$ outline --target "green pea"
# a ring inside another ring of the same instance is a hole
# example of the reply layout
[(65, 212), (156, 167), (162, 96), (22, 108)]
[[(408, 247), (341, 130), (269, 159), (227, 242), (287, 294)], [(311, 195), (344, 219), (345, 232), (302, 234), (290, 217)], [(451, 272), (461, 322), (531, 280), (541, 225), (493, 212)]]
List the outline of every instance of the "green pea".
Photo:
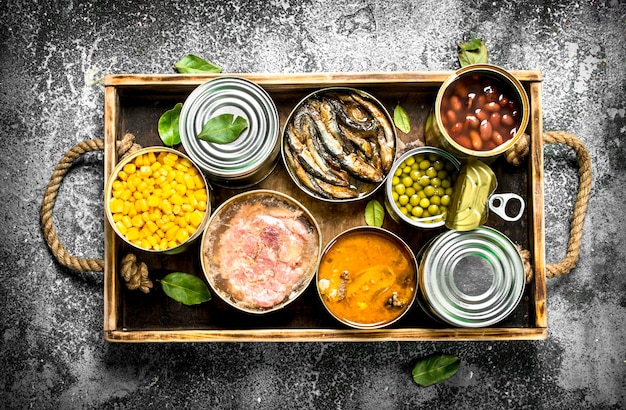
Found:
[(441, 197), (439, 196), (434, 195), (429, 198), (431, 204), (440, 205), (441, 203)]
[(426, 170), (427, 169), (431, 166), (430, 161), (426, 160), (422, 160), (419, 164), (419, 168), (422, 170)]
[(448, 179), (442, 179), (441, 184), (442, 187), (447, 188), (451, 186), (451, 181)]
[(442, 180), (436, 176), (431, 178), (431, 184), (436, 187), (440, 186), (442, 182)]
[(411, 170), (411, 167), (409, 166), (404, 166), (402, 169), (402, 173), (407, 175), (410, 174)]
[(448, 195), (443, 195), (441, 198), (441, 205), (445, 206), (447, 207), (450, 203), (451, 197)]
[(420, 177), (419, 181), (418, 181), (420, 185), (424, 187), (429, 185), (430, 183), (430, 179), (428, 176), (424, 175), (421, 177)]
[(392, 186), (394, 186), (400, 183), (400, 178), (398, 176), (394, 176), (392, 179)]
[(409, 202), (413, 207), (415, 207), (420, 204), (419, 203), (421, 198), (416, 194), (411, 196), (410, 195)]
[(435, 192), (435, 188), (433, 185), (429, 185), (425, 187), (424, 188), (424, 192), (426, 196), (431, 197)]
[(421, 175), (422, 174), (418, 171), (420, 170), (412, 170), (410, 174), (411, 179), (414, 181), (418, 181)]
[(415, 162), (415, 158), (414, 156), (410, 156), (405, 160), (405, 164), (408, 166), (412, 166)]
[(412, 187), (414, 186), (407, 186), (405, 192), (406, 195), (410, 197), (416, 194), (416, 192), (415, 188)]
[(404, 186), (407, 187), (412, 186), (413, 182), (414, 182), (412, 178), (409, 176), (404, 176), (401, 181)]
[(431, 204), (428, 208), (428, 212), (432, 215), (437, 215), (440, 213), (439, 206), (435, 204)]
[(443, 169), (445, 165), (444, 161), (440, 159), (438, 159), (434, 161), (433, 166), (437, 171), (443, 170)]
[(423, 208), (419, 206), (412, 207), (411, 214), (416, 217), (421, 217), (423, 214)]
[(402, 173), (402, 169), (403, 168), (399, 167), (395, 170), (394, 175), (399, 177)]
[(428, 155), (428, 159), (433, 162), (439, 159), (439, 155), (435, 153), (429, 153)]
[(438, 170), (437, 175), (440, 179), (445, 180), (447, 178), (448, 174), (448, 172), (447, 171), (442, 169), (443, 170)]
[(432, 166), (431, 166), (426, 169), (426, 174), (429, 178), (433, 178), (437, 176), (437, 170)]
[(406, 186), (401, 183), (396, 185), (395, 184), (394, 190), (400, 195), (401, 195), (405, 194)]
[(392, 197), (395, 202), (397, 202), (399, 198), (399, 194), (394, 190), (393, 192), (392, 190)]
[(409, 201), (409, 197), (406, 195), (400, 195), (398, 201), (399, 204), (403, 206), (407, 204)]
[(419, 206), (426, 209), (427, 208), (430, 206), (430, 202), (428, 198), (422, 198), (419, 203)]
[(433, 194), (441, 197), (441, 196), (445, 195), (445, 189), (443, 187), (439, 186), (438, 186), (434, 188), (436, 189), (435, 190)]

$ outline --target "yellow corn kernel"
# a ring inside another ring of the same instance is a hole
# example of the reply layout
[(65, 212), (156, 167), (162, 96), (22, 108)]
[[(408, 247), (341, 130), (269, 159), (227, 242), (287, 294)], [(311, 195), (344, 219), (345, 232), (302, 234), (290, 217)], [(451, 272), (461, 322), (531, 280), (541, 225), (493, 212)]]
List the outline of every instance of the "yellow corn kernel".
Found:
[(159, 229), (155, 222), (150, 220), (146, 222), (146, 226), (149, 231), (153, 234)]
[(132, 242), (133, 241), (137, 240), (139, 237), (139, 232), (138, 228), (134, 227), (132, 227), (128, 229), (126, 235), (127, 239)]
[(132, 227), (132, 222), (131, 217), (128, 216), (128, 215), (124, 215), (121, 221), (125, 226), (127, 229)]
[(158, 239), (155, 237), (151, 235), (146, 238), (147, 241), (151, 246), (152, 247), (158, 246)]
[(162, 249), (167, 249), (168, 247), (168, 243), (166, 239), (165, 238), (161, 238), (159, 245), (159, 248)]
[(197, 206), (198, 202), (197, 198), (192, 194), (187, 196), (188, 201), (188, 205), (189, 205), (194, 208)]
[(134, 199), (139, 200), (143, 198), (143, 194), (141, 192), (137, 191), (133, 192), (133, 195), (132, 195)]
[(119, 180), (115, 180), (112, 184), (112, 189), (115, 191), (119, 191), (124, 189), (124, 184), (123, 182)]
[(141, 216), (141, 214), (137, 214), (131, 218), (132, 226), (138, 228), (143, 226), (144, 222)]
[(176, 164), (175, 169), (182, 172), (187, 173), (189, 168), (189, 167), (179, 161), (180, 162)]
[(130, 175), (135, 173), (136, 169), (136, 168), (135, 164), (131, 163), (129, 163), (123, 166), (123, 171), (130, 176)]
[(118, 231), (121, 235), (125, 235), (127, 234), (127, 230), (126, 226), (120, 221), (116, 221), (115, 225)]
[(188, 225), (188, 222), (184, 215), (183, 216), (179, 216), (177, 219), (177, 223), (179, 227), (184, 228)]
[(136, 187), (138, 192), (144, 192), (148, 187), (148, 185), (145, 179), (139, 181)]
[(175, 173), (175, 178), (176, 182), (180, 184), (184, 184), (184, 178), (185, 172), (178, 170)]
[(188, 159), (184, 157), (180, 157), (179, 162), (181, 164), (185, 166), (185, 167), (192, 168), (193, 166), (193, 165)]
[(143, 165), (143, 157), (142, 155), (138, 155), (134, 160), (133, 162), (137, 169)]
[(182, 243), (186, 241), (189, 237), (189, 233), (184, 229), (179, 229), (177, 232), (176, 236), (176, 240), (180, 243)]
[(166, 221), (162, 226), (159, 227), (165, 232), (167, 232), (171, 227), (175, 226), (174, 222), (170, 221)]
[(195, 187), (197, 189), (201, 189), (205, 187), (204, 181), (201, 176), (196, 174), (193, 178)]
[(163, 214), (162, 219), (164, 222), (166, 224), (170, 222), (173, 222), (172, 217), (171, 219), (169, 215), (164, 215)]
[(185, 203), (181, 205), (181, 208), (183, 212), (188, 213), (193, 212), (193, 211), (195, 208), (191, 205), (189, 203)]
[(185, 229), (188, 233), (190, 236), (194, 234), (197, 228), (192, 226), (193, 225), (187, 225), (185, 228)]
[(128, 189), (126, 189), (121, 193), (120, 198), (121, 199), (125, 201), (127, 201), (130, 197), (131, 199), (132, 193), (129, 189)]
[(151, 234), (145, 226), (140, 230), (140, 239), (146, 239)]
[(159, 197), (154, 195), (150, 195), (147, 199), (147, 205), (152, 208), (158, 207), (161, 201)]
[(112, 193), (113, 198), (120, 198), (122, 193), (123, 193), (123, 190), (113, 190)]
[(172, 224), (170, 228), (166, 230), (165, 234), (165, 238), (169, 241), (171, 241), (175, 239), (177, 234), (180, 229), (178, 226), (173, 223)]
[(129, 174), (123, 170), (120, 170), (118, 173), (118, 178), (122, 180), (122, 181), (126, 181), (128, 178)]
[(146, 211), (141, 213), (141, 217), (145, 224), (146, 223), (150, 221), (150, 216), (149, 212)]
[(149, 210), (150, 208), (150, 207), (147, 200), (144, 198), (140, 198), (136, 203), (136, 208), (138, 203), (139, 206), (138, 208), (142, 211), (140, 212), (145, 212)]
[(131, 219), (139, 213), (136, 210), (134, 202), (130, 201), (126, 203), (128, 204), (128, 212), (126, 212), (126, 216), (127, 214)]
[(172, 213), (172, 206), (169, 200), (165, 199), (161, 202), (161, 206), (160, 207), (163, 213), (167, 215)]
[(204, 213), (196, 209), (190, 215), (190, 224), (195, 227), (197, 228), (200, 224), (202, 221), (204, 217)]
[(207, 207), (207, 203), (204, 201), (198, 201), (197, 206), (196, 204), (196, 209), (201, 211), (205, 211)]
[(157, 160), (156, 155), (153, 151), (151, 151), (147, 154), (148, 162), (151, 164), (155, 162)]
[(177, 215), (181, 214), (182, 208), (181, 210), (181, 205), (175, 204), (177, 205), (173, 205), (172, 210), (172, 214)]
[(184, 195), (187, 189), (187, 185), (183, 183), (180, 183), (175, 186), (176, 193), (177, 192), (180, 196)]
[(165, 233), (162, 229), (158, 229), (155, 233), (155, 235), (162, 239), (164, 239), (165, 235)]
[(124, 209), (122, 213), (125, 215), (127, 215), (129, 214), (131, 202), (129, 201), (125, 201), (124, 204)]
[(170, 167), (174, 167), (178, 158), (178, 157), (176, 154), (172, 153), (167, 153), (163, 159), (163, 163), (170, 166)]
[(110, 201), (110, 209), (111, 213), (119, 213), (123, 212), (124, 206), (124, 201), (121, 199), (115, 198)]
[(153, 174), (161, 168), (162, 164), (155, 159), (155, 161), (152, 162), (150, 166), (152, 169)]
[(177, 246), (177, 243), (173, 240), (169, 241), (168, 242), (168, 248), (173, 248)]
[(150, 214), (150, 220), (154, 222), (155, 222), (161, 218), (162, 216), (162, 214), (160, 210), (158, 209), (154, 209)]
[(152, 169), (150, 165), (142, 165), (139, 170), (139, 174), (144, 177), (148, 177), (148, 176), (152, 175)]
[(208, 199), (206, 190), (202, 189), (203, 190), (195, 190), (193, 193), (194, 197), (199, 201), (205, 201), (206, 203), (207, 199)]
[(113, 222), (114, 221), (116, 223), (121, 220), (124, 216), (122, 213), (116, 213), (112, 215)]
[(184, 201), (181, 195), (177, 193), (176, 193), (171, 196), (171, 203), (175, 205), (182, 205)]
[(194, 189), (195, 187), (194, 177), (188, 173), (187, 172), (184, 176), (184, 183), (187, 189)]

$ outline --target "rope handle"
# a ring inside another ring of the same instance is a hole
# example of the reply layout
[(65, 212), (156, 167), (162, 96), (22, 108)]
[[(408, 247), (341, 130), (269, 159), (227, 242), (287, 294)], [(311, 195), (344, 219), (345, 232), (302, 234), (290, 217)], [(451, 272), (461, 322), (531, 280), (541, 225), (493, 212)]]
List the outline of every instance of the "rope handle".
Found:
[[(57, 194), (63, 179), (75, 160), (87, 152), (105, 149), (103, 139), (91, 139), (79, 143), (70, 149), (62, 158), (57, 165), (46, 188), (40, 212), (41, 224), (46, 242), (59, 263), (74, 270), (84, 272), (89, 271), (100, 272), (104, 271), (104, 259), (78, 258), (69, 254), (57, 235), (52, 220), (52, 214)], [(591, 159), (585, 146), (575, 135), (562, 131), (543, 132), (544, 143), (563, 144), (570, 146), (576, 153), (579, 165), (579, 187), (576, 201), (574, 207), (566, 256), (558, 263), (546, 266), (546, 276), (550, 278), (560, 276), (567, 273), (573, 269), (578, 261), (582, 235), (582, 230), (591, 188)], [(505, 154), (506, 160), (512, 164), (519, 165), (523, 157), (529, 154), (530, 137), (526, 135), (518, 144)], [(117, 142), (116, 147), (118, 156), (122, 157), (139, 148), (134, 142), (134, 135), (126, 134), (122, 140)], [(533, 275), (529, 251), (521, 249), (520, 251), (525, 261), (527, 283), (531, 280)]]
[[(92, 271), (95, 272), (104, 272), (104, 260), (96, 258), (78, 258), (68, 253), (56, 232), (52, 219), (52, 215), (58, 191), (65, 176), (76, 159), (89, 152), (104, 150), (104, 141), (101, 139), (90, 139), (79, 143), (66, 152), (57, 165), (46, 188), (40, 211), (40, 221), (44, 237), (50, 249), (57, 260), (60, 264), (71, 269), (82, 272)], [(118, 141), (116, 145), (118, 156), (122, 157), (134, 151), (140, 147), (134, 143), (134, 136), (131, 134), (126, 134), (122, 140)]]

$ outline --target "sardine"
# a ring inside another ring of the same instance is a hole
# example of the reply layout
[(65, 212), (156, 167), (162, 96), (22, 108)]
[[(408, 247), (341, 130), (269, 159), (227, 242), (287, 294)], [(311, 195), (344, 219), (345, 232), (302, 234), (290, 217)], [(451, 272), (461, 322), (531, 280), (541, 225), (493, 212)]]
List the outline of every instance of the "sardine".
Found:
[(363, 137), (367, 137), (375, 135), (378, 124), (377, 120), (364, 109), (361, 104), (354, 100), (351, 95), (345, 94), (333, 94), (330, 100), (333, 107), (336, 111), (339, 122), (357, 131), (363, 135)]
[(385, 173), (389, 171), (393, 163), (396, 146), (395, 148), (395, 135), (387, 118), (384, 114), (375, 104), (355, 93), (350, 95), (365, 108), (380, 123), (382, 130), (378, 132), (377, 138), (379, 142), (382, 166)]
[(320, 179), (315, 180), (315, 182), (318, 186), (321, 191), (327, 196), (338, 199), (344, 199), (355, 198), (359, 196), (360, 194), (359, 190), (353, 185), (345, 186), (339, 186), (328, 183)]
[(288, 149), (284, 151), (285, 153), (285, 157), (287, 164), (291, 170), (295, 173), (297, 178), (303, 185), (312, 191), (317, 193), (323, 196), (323, 197), (330, 198), (331, 196), (322, 190), (318, 184), (315, 178), (306, 172), (299, 162), (293, 155), (291, 151)]

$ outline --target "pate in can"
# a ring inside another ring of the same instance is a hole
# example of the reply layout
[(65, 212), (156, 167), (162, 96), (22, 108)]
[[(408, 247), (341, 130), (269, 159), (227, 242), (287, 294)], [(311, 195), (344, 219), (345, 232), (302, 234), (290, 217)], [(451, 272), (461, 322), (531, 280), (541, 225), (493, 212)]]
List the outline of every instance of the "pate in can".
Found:
[(525, 285), (524, 265), (519, 252), (510, 239), (494, 228), (480, 227), (468, 232), (448, 231), (436, 237), (423, 247), (418, 254), (419, 270), (419, 287), (417, 299), (423, 310), (435, 320), (454, 326), (472, 328), (489, 326), (505, 320), (515, 309), (523, 296)]
[[(209, 180), (215, 185), (232, 188), (243, 188), (251, 186), (261, 181), (271, 173), (275, 166), (280, 148), (279, 141), (279, 122), (278, 111), (270, 95), (260, 86), (246, 79), (233, 76), (222, 76), (201, 84), (188, 96), (181, 109), (179, 128), (182, 145), (189, 156), (204, 172)], [(203, 127), (211, 118), (223, 114), (230, 114), (244, 118), (249, 125), (234, 142), (223, 144), (208, 142), (197, 138)]]

